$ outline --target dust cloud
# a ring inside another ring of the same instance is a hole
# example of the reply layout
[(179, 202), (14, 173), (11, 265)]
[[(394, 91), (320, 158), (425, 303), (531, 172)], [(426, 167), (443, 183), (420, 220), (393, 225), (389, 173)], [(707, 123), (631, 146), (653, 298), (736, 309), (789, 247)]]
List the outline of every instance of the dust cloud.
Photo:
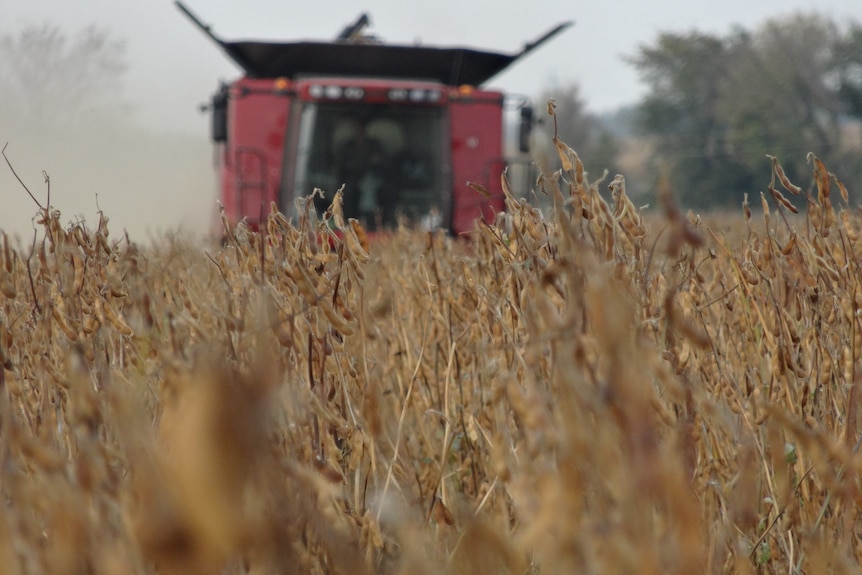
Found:
[[(62, 213), (61, 222), (66, 224), (83, 220), (90, 229), (98, 226), (100, 209), (109, 219), (110, 238), (118, 238), (126, 231), (134, 242), (145, 243), (178, 231), (185, 235), (202, 236), (213, 230), (217, 195), (212, 146), (203, 132), (200, 137), (183, 134), (160, 133), (122, 121), (76, 119), (72, 122), (46, 124), (30, 121), (19, 121), (0, 112), (0, 147), (7, 145), (5, 154), (17, 173), (40, 203), (46, 204), (48, 188), (42, 174), (43, 169), (50, 177), (51, 206)], [(25, 244), (32, 240), (38, 207), (19, 183), (4, 161), (0, 161), (0, 229), (13, 236), (19, 236)]]

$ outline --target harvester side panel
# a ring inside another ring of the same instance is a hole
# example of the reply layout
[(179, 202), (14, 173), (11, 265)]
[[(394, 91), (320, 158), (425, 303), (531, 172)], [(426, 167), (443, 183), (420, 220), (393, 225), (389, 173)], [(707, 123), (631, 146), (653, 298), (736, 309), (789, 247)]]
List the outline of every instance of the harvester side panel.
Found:
[[(496, 92), (476, 92), (468, 98), (450, 101), (450, 125), (453, 185), (453, 203), (452, 228), (455, 234), (469, 233), (474, 229), (476, 220), (480, 219), (491, 223), (496, 213), (503, 210), (505, 206), (500, 177), (505, 165), (503, 157), (502, 111), (503, 95)], [(489, 192), (492, 197), (486, 198), (468, 186), (467, 181), (482, 184)]]
[(228, 141), (223, 153), (222, 170), (223, 201), (229, 218), (233, 223), (245, 216), (251, 225), (259, 224), (260, 216), (268, 214), (270, 202), (278, 201), (283, 169), (285, 135), (291, 100), (288, 90), (276, 90), (272, 80), (258, 80), (243, 78), (232, 84), (228, 112)]

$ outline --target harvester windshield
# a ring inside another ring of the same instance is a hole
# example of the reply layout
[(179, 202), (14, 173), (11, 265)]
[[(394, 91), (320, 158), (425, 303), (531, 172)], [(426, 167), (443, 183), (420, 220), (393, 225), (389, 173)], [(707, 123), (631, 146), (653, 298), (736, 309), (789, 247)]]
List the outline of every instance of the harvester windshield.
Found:
[(394, 226), (401, 217), (410, 223), (431, 227), (439, 225), (449, 206), (444, 205), (444, 198), (449, 198), (447, 171), (442, 153), (445, 134), (443, 109), (432, 106), (420, 107), (310, 102), (301, 108), (294, 175), (284, 190), (294, 197), (309, 195), (314, 188), (324, 189), (328, 197), (318, 201), (317, 210), (322, 213), (336, 191), (344, 184), (344, 216), (360, 219), (370, 230)]

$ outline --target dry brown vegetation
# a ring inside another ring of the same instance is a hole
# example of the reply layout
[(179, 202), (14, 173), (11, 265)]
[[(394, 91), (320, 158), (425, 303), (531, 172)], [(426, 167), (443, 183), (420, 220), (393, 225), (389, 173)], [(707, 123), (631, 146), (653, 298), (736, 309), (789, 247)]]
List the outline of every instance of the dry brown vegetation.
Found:
[[(625, 194), (624, 179), (613, 180), (609, 202), (588, 182), (576, 154), (558, 141), (564, 178), (540, 181), (557, 208), (548, 220), (508, 193), (509, 212), (493, 226), (481, 226), (469, 243), (403, 229), (368, 246), (361, 229), (342, 221), (337, 208), (326, 218), (340, 233), (308, 214), (293, 225), (274, 212), (260, 235), (235, 227), (220, 250), (169, 239), (144, 250), (125, 238), (111, 239), (104, 217), (96, 230), (60, 226), (59, 214), (42, 210), (42, 229), (30, 248), (15, 248), (3, 234), (0, 249), (0, 506), (0, 564), (4, 573), (794, 573), (855, 572), (862, 557), (858, 519), (860, 459), (856, 407), (860, 381), (862, 237), (843, 186), (812, 156), (816, 189), (807, 195), (785, 179), (777, 161), (761, 215), (741, 214), (728, 229), (678, 212), (666, 190), (661, 194), (663, 215), (647, 225)], [(794, 217), (780, 188), (804, 201), (806, 214)]]

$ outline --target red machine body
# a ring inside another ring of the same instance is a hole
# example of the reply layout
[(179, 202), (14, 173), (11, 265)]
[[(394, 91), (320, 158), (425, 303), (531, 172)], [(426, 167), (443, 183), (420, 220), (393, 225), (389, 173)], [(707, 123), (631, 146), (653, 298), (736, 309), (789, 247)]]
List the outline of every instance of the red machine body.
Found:
[[(398, 220), (429, 228), (442, 227), (456, 234), (472, 231), (477, 219), (490, 220), (505, 207), (499, 178), (507, 163), (504, 154), (504, 94), (479, 88), (485, 81), (569, 25), (561, 24), (514, 56), (459, 48), (396, 46), (350, 41), (367, 21), (367, 16), (345, 29), (335, 42), (226, 42), (219, 39), (182, 4), (176, 4), (245, 71), (245, 76), (222, 86), (212, 99), (213, 139), (217, 145), (221, 202), (231, 223), (244, 220), (255, 228), (266, 216), (272, 201), (287, 215), (296, 215), (299, 199), (308, 197), (317, 188), (325, 194), (314, 201), (321, 213), (337, 190), (344, 186), (344, 215), (360, 219), (369, 230), (393, 227)], [(522, 102), (521, 151), (525, 151), (532, 115), (529, 105)], [(491, 197), (484, 197), (469, 187), (467, 181), (484, 185)]]

